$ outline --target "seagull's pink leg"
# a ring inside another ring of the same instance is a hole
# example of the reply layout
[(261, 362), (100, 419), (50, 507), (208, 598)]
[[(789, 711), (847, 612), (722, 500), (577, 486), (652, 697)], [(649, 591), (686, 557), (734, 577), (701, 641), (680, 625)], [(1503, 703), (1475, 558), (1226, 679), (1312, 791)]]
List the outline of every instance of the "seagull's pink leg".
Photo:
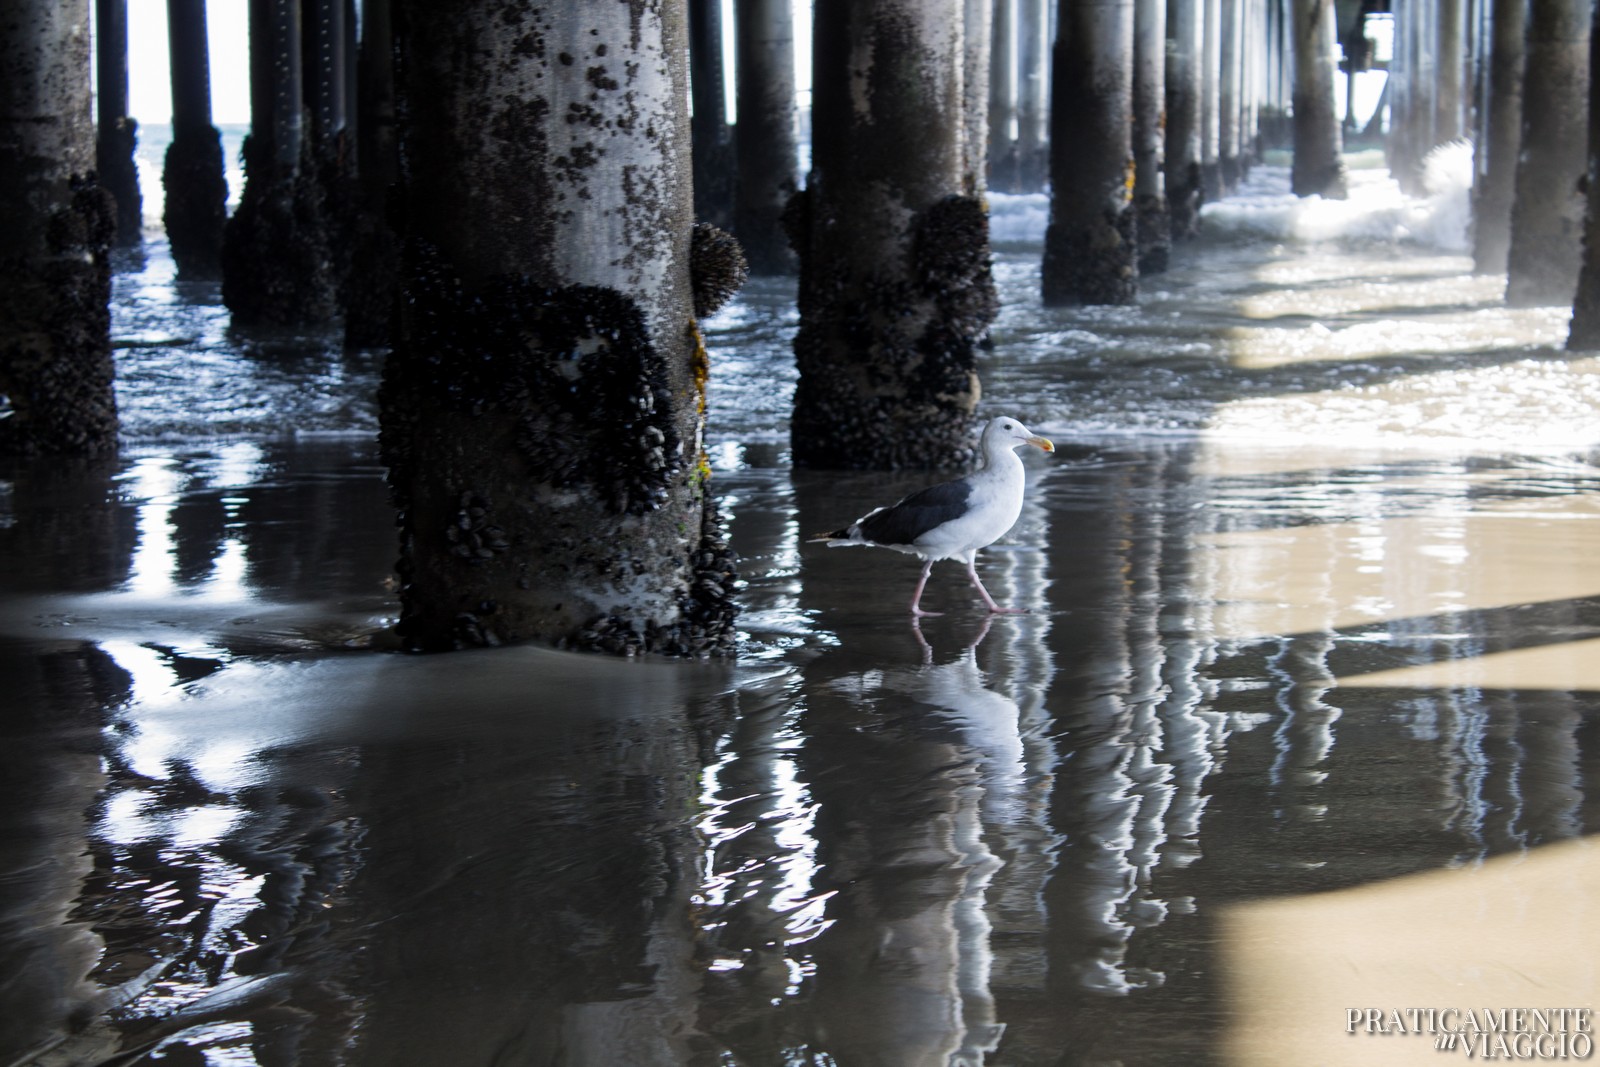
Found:
[(1028, 609), (1003, 607), (996, 603), (982, 584), (975, 569), (975, 559), (968, 559), (967, 564), (967, 573), (972, 583), (979, 593), (991, 614), (1023, 614), (1028, 613)]
[(925, 563), (916, 586), (911, 603), (911, 613), (913, 617), (926, 616), (935, 616), (943, 613), (925, 611), (919, 608), (920, 599), (929, 576), (933, 561), (928, 559)]

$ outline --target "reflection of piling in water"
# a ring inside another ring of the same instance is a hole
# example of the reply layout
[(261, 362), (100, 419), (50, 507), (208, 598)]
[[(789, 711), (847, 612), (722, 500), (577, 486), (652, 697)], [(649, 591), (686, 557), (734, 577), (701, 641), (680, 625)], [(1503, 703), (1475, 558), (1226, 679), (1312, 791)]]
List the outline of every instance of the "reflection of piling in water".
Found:
[(789, 940), (802, 936), (799, 917), (803, 854), (794, 843), (795, 823), (802, 820), (800, 784), (794, 781), (787, 721), (793, 709), (793, 690), (786, 677), (757, 691), (743, 690), (737, 695), (736, 715), (723, 760), (708, 770), (716, 805), (702, 831), (711, 839), (699, 927), (707, 969), (700, 1026), (744, 1063), (780, 1063), (783, 1049), (797, 1043), (772, 1006), (790, 991), (792, 958)]
[(120, 536), (137, 537), (137, 549), (101, 587), (120, 582), (145, 593), (177, 588), (189, 593), (205, 590), (229, 599), (324, 598), (366, 588), (375, 593), (393, 563), (382, 538), (391, 513), (381, 481), (365, 470), (300, 479), (263, 479), (263, 472), (277, 465), (315, 463), (316, 447), (292, 442), (267, 446), (237, 441), (215, 449), (152, 456), (138, 462), (121, 484), (133, 507), (106, 508), (106, 521), (137, 528)]
[[(1174, 797), (1173, 768), (1167, 757), (1160, 707), (1166, 695), (1164, 682), (1166, 653), (1160, 622), (1167, 593), (1162, 587), (1162, 565), (1167, 545), (1164, 514), (1157, 509), (1149, 518), (1143, 535), (1129, 545), (1126, 638), (1129, 660), (1129, 685), (1125, 701), (1130, 716), (1128, 737), (1130, 793), (1139, 800), (1128, 857), (1134, 868), (1138, 886), (1129, 913), (1150, 896), (1150, 884), (1168, 839), (1167, 816)], [(1145, 923), (1164, 910), (1158, 906), (1145, 909), (1135, 923)]]
[(1072, 547), (1052, 558), (1052, 601), (1073, 606), (1051, 620), (1056, 673), (1049, 698), (1058, 763), (1051, 803), (1052, 831), (1063, 836), (1046, 889), (1049, 997), (1055, 1006), (1051, 1020), (1029, 1019), (1005, 1048), (1020, 1062), (1053, 1062), (1038, 1051), (1072, 1045), (1087, 1058), (1111, 1054), (1120, 1036), (1103, 1025), (1109, 998), (1136, 992), (1153, 1006), (1163, 1003), (1166, 968), (1146, 961), (1137, 950), (1142, 933), (1191, 908), (1186, 899), (1165, 900), (1156, 890), (1162, 866), (1181, 867), (1197, 858), (1206, 779), (1216, 767), (1217, 730), (1205, 708), (1211, 689), (1197, 671), (1212, 658), (1203, 575), (1196, 575), (1189, 547), (1205, 514), (1194, 509), (1190, 467), (1178, 458), (1164, 455), (1121, 467), (1091, 506), (1066, 513)]
[(26, 561), (26, 565), (7, 568), (0, 584), (9, 593), (57, 593), (94, 592), (112, 588), (125, 580), (138, 537), (133, 511), (117, 505), (118, 469), (109, 459), (70, 461), (53, 460), (10, 465), (4, 474), (12, 486), (12, 510), (7, 523), (0, 523), (0, 552), (7, 560)]
[(1151, 579), (1160, 589), (1154, 596), (1149, 638), (1160, 646), (1159, 680), (1149, 683), (1160, 696), (1156, 707), (1158, 742), (1152, 746), (1168, 768), (1164, 773), (1170, 792), (1164, 811), (1165, 836), (1160, 847), (1160, 859), (1172, 866), (1186, 866), (1200, 857), (1200, 823), (1208, 801), (1203, 784), (1216, 768), (1222, 741), (1222, 715), (1210, 707), (1218, 687), (1205, 673), (1217, 658), (1212, 591), (1193, 546), (1206, 530), (1208, 512), (1193, 509), (1194, 475), (1192, 462), (1181, 461), (1163, 465), (1164, 501), (1161, 544)]
[(1334, 644), (1331, 632), (1285, 637), (1276, 654), (1268, 658), (1268, 672), (1277, 684), (1275, 698), (1283, 717), (1273, 737), (1277, 753), (1271, 772), (1273, 786), (1279, 793), (1279, 811), (1290, 819), (1303, 816), (1318, 817), (1326, 810), (1321, 787), (1328, 775), (1324, 765), (1335, 746), (1333, 726), (1341, 712), (1323, 699), (1336, 683), (1326, 659)]
[(680, 695), (661, 688), (662, 674), (651, 697), (660, 713), (631, 720), (556, 720), (548, 736), (487, 735), (427, 743), (404, 742), (364, 753), (351, 786), (367, 797), (366, 810), (387, 813), (365, 829), (363, 863), (348, 886), (351, 914), (367, 920), (361, 964), (386, 980), (368, 990), (358, 1042), (360, 1062), (428, 1064), (495, 1060), (664, 1065), (691, 1062), (687, 1042), (697, 1030), (698, 971), (693, 963), (688, 904), (700, 885), (698, 840), (687, 820), (697, 793), (696, 739), (676, 708)]
[[(1020, 618), (960, 623), (953, 619), (911, 631), (923, 650), (924, 662), (887, 663), (853, 648), (846, 630), (841, 647), (810, 667), (802, 765), (818, 806), (815, 827), (819, 872), (812, 891), (828, 892), (827, 929), (814, 943), (816, 974), (811, 1005), (820, 1046), (843, 1062), (894, 1064), (981, 1064), (998, 1045), (1006, 1022), (996, 1008), (996, 939), (1015, 937), (1034, 943), (1045, 924), (1039, 908), (1039, 856), (1010, 856), (1029, 849), (1039, 834), (1031, 821), (1017, 703), (992, 686), (974, 658), (984, 640)], [(1021, 983), (1043, 968), (1012, 967)], [(837, 677), (822, 676), (834, 663), (846, 667)], [(952, 634), (961, 650), (950, 655)]]
[(1583, 722), (1584, 707), (1572, 692), (1522, 696), (1516, 701), (1518, 728), (1515, 743), (1522, 756), (1517, 792), (1522, 800), (1519, 837), (1530, 846), (1551, 843), (1580, 836), (1585, 830), (1581, 815), (1584, 800), (1582, 754), (1576, 735)]
[[(1047, 914), (1043, 895), (1061, 839), (1050, 825), (1049, 810), (1059, 762), (1047, 704), (1055, 662), (1049, 646), (1051, 598), (1050, 554), (1042, 546), (1051, 538), (1044, 499), (1046, 481), (1042, 479), (1025, 496), (1018, 531), (1010, 539), (1030, 542), (1028, 547), (987, 553), (987, 570), (1003, 602), (1029, 608), (1032, 616), (989, 620), (974, 651), (965, 654), (974, 659), (967, 698), (950, 703), (958, 721), (971, 718), (984, 702), (1001, 701), (1011, 709), (1004, 724), (1013, 733), (1014, 765), (1003, 777), (985, 779), (984, 830), (990, 849), (1001, 862), (987, 885), (986, 905), (990, 926), (990, 982), (1005, 1022), (1005, 1000), (1040, 995), (1045, 987)], [(978, 742), (979, 736), (964, 734), (969, 745)]]
[(101, 651), (90, 644), (67, 644), (54, 653), (13, 655), (9, 643), (0, 647), (0, 671), (6, 679), (7, 697), (0, 721), (0, 868), (7, 873), (0, 896), (0, 1059), (7, 1063), (29, 1062), (62, 1043), (75, 1062), (100, 1062), (117, 1050), (117, 1037), (100, 1014), (108, 991), (90, 977), (101, 959), (104, 943), (89, 923), (74, 918), (92, 872), (88, 813), (106, 783), (100, 748), (104, 708), (127, 695), (127, 679)]
[(1049, 885), (1052, 919), (1050, 937), (1052, 986), (1061, 996), (1074, 997), (1087, 993), (1112, 994), (1126, 992), (1133, 984), (1125, 970), (1126, 946), (1135, 929), (1125, 908), (1136, 892), (1138, 873), (1131, 856), (1136, 843), (1140, 798), (1135, 794), (1130, 771), (1135, 749), (1130, 742), (1131, 716), (1120, 699), (1110, 696), (1082, 703), (1064, 741), (1064, 762), (1071, 767), (1071, 775), (1063, 775), (1056, 785), (1054, 827), (1065, 838)]
[[(1052, 828), (1064, 838), (1046, 891), (1050, 906), (1050, 983), (1055, 994), (1075, 999), (1086, 992), (1117, 993), (1128, 988), (1122, 962), (1132, 929), (1121, 910), (1136, 888), (1136, 871), (1130, 858), (1140, 800), (1133, 792), (1129, 772), (1134, 756), (1129, 699), (1133, 680), (1129, 637), (1131, 564), (1126, 554), (1139, 535), (1135, 512), (1114, 497), (1093, 514), (1078, 517), (1073, 533), (1072, 561), (1061, 560), (1055, 568), (1055, 598), (1078, 606), (1074, 615), (1054, 625), (1059, 680), (1052, 693), (1051, 707), (1061, 765), (1051, 799)], [(1114, 486), (1115, 495), (1137, 490), (1125, 479)]]
[(1203, 640), (1169, 641), (1164, 676), (1169, 695), (1160, 708), (1165, 755), (1173, 767), (1173, 793), (1168, 826), (1169, 838), (1164, 849), (1165, 859), (1184, 866), (1200, 856), (1200, 823), (1208, 799), (1201, 786), (1218, 764), (1214, 751), (1220, 744), (1220, 715), (1204, 710), (1214, 696), (1215, 686), (1200, 676), (1214, 656)]
[[(830, 927), (813, 943), (816, 966), (813, 1025), (823, 1046), (841, 1062), (884, 1065), (945, 1064), (962, 1047), (991, 1048), (993, 1022), (982, 989), (986, 964), (987, 944), (981, 912), (970, 905), (971, 896), (981, 893), (989, 856), (977, 867), (972, 849), (984, 852), (975, 832), (979, 796), (973, 769), (963, 767), (948, 746), (895, 733), (866, 736), (847, 725), (869, 708), (849, 701), (814, 701), (807, 717), (811, 735), (805, 761), (819, 807), (816, 826), (824, 887), (835, 891), (826, 908)], [(877, 710), (893, 715), (904, 706), (885, 693)]]
[(1583, 769), (1578, 734), (1582, 721), (1579, 698), (1568, 692), (1496, 691), (1465, 693), (1452, 689), (1421, 697), (1415, 720), (1437, 739), (1440, 750), (1439, 788), (1442, 795), (1443, 827), (1460, 836), (1460, 861), (1471, 862), (1501, 852), (1519, 850), (1575, 837), (1583, 833)]

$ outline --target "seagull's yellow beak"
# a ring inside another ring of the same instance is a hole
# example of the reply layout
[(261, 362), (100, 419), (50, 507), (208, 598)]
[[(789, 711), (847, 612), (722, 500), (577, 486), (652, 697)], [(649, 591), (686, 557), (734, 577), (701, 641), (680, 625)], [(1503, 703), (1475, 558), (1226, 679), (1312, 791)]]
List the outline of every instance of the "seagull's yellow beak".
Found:
[(1037, 447), (1043, 451), (1052, 454), (1055, 450), (1053, 443), (1049, 439), (1036, 435), (1026, 438), (1025, 443)]

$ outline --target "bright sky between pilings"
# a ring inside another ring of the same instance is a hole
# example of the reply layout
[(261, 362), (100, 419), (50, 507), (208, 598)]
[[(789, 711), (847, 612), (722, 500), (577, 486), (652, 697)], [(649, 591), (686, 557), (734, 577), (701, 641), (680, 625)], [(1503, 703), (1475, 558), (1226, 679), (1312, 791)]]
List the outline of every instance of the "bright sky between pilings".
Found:
[[(169, 77), (166, 0), (128, 0), (129, 44), (129, 113), (142, 124), (170, 123), (171, 101)], [(219, 125), (249, 123), (248, 0), (207, 0), (213, 121)], [(794, 2), (797, 89), (803, 102), (808, 98), (810, 83), (810, 2)], [(730, 119), (734, 114), (732, 57), (735, 49), (733, 0), (723, 0), (723, 42), (729, 68), (725, 79)]]

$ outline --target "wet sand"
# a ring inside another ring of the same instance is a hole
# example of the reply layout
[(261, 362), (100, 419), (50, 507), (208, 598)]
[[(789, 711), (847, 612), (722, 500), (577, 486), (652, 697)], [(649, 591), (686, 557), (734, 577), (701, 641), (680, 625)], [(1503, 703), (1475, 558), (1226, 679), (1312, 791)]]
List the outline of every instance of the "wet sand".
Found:
[[(1193, 264), (1136, 313), (1010, 311), (998, 329), (990, 389), (1060, 450), (1031, 456), (1024, 518), (979, 564), (992, 594), (1030, 614), (987, 619), (955, 564), (937, 564), (923, 605), (947, 613), (914, 626), (903, 611), (919, 565), (902, 556), (804, 541), (924, 481), (920, 475), (796, 472), (761, 405), (741, 406), (766, 362), (782, 381), (783, 289), (756, 293), (713, 325), (725, 386), (712, 460), (745, 578), (738, 663), (617, 662), (529, 647), (418, 658), (384, 651), (395, 535), (370, 434), (152, 433), (107, 467), (9, 465), (0, 475), (0, 650), (7, 684), (0, 763), (0, 1063), (1100, 1064), (1435, 1062), (1436, 1035), (1349, 1033), (1348, 1010), (1595, 1008), (1597, 894), (1590, 855), (1600, 819), (1600, 424), (1547, 398), (1586, 396), (1588, 369), (1549, 347), (1550, 316), (1485, 313), (1483, 293), (1422, 312), (1463, 271), (1459, 260), (1404, 269), (1388, 254), (1326, 256), (1303, 268), (1307, 306), (1244, 306), (1258, 280)], [(1333, 372), (1387, 306), (1398, 323), (1433, 322), (1434, 346), (1396, 326), (1390, 349)], [(331, 404), (359, 392), (363, 363), (307, 360)], [(1283, 285), (1286, 252), (1219, 246), (1214, 255)], [(208, 334), (207, 351), (282, 374), (270, 357)], [(1274, 371), (1261, 354), (1289, 337), (1300, 347)]]
[[(1527, 932), (1528, 899), (1491, 878), (1446, 905), (1406, 877), (1581, 838), (1595, 828), (1599, 519), (1595, 471), (1477, 461), (1384, 459), (1229, 475), (1228, 448), (1198, 443), (1064, 440), (1058, 457), (1030, 459), (1030, 501), (1016, 533), (982, 560), (990, 590), (1031, 614), (987, 619), (954, 565), (937, 566), (927, 605), (948, 613), (912, 626), (903, 610), (917, 564), (897, 556), (808, 545), (798, 535), (915, 482), (915, 477), (795, 473), (760, 446), (720, 477), (746, 573), (746, 655), (739, 664), (614, 663), (532, 647), (416, 658), (366, 648), (394, 607), (384, 587), (392, 530), (366, 442), (250, 446), (254, 465), (218, 478), (227, 448), (148, 449), (110, 473), (18, 472), (13, 483), (8, 589), (0, 629), (13, 695), (6, 760), (9, 988), (5, 1046), (14, 1052), (69, 1035), (47, 1062), (94, 1062), (111, 1049), (160, 1043), (267, 1062), (481, 1062), (774, 1063), (825, 1051), (839, 1063), (1058, 1062), (1222, 1062), (1242, 1031), (1265, 1063), (1410, 1046), (1346, 1037), (1345, 1000), (1523, 1006), (1493, 975), (1542, 959), (1562, 977), (1529, 980), (1540, 1006), (1592, 1005), (1593, 886), (1558, 867), (1550, 932)], [(1323, 917), (1322, 893), (1381, 889), (1381, 913), (1416, 940), (1373, 939), (1378, 919)], [(1424, 976), (1456, 963), (1443, 988), (1401, 984), (1370, 954), (1381, 944)], [(1330, 956), (1384, 971), (1323, 988)], [(125, 491), (154, 464), (169, 475), (155, 497)], [(1428, 919), (1454, 947), (1431, 966)]]

